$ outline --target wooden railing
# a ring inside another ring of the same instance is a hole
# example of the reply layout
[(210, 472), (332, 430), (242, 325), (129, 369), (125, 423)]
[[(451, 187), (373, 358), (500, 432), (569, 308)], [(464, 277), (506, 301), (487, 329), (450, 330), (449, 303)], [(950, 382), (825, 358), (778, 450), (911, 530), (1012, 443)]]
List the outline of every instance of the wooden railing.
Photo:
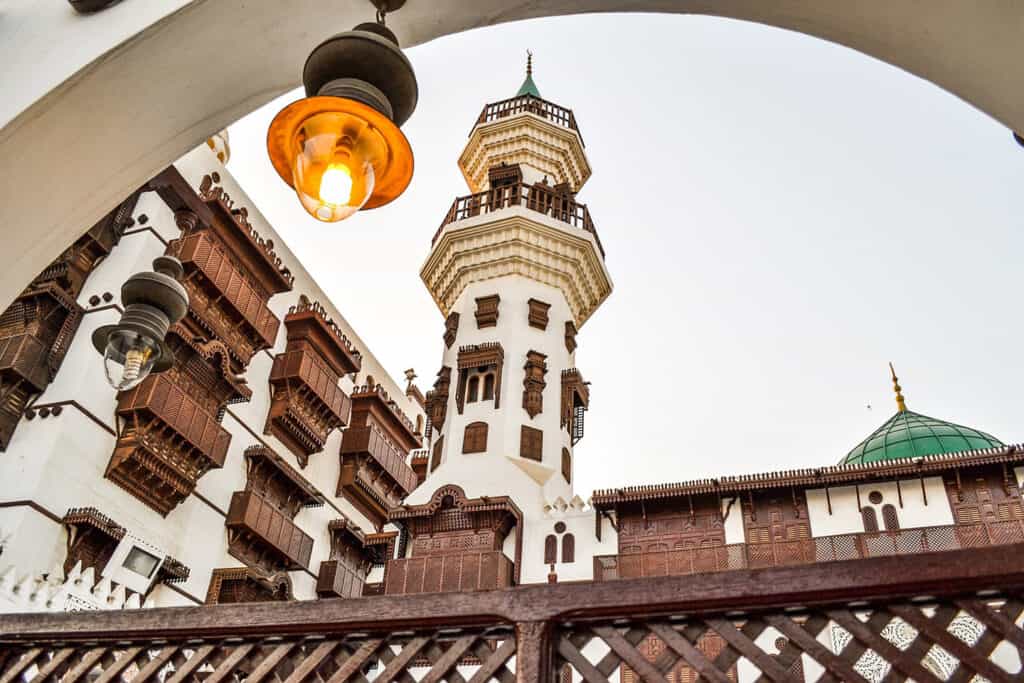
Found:
[(418, 557), (390, 560), (385, 590), (390, 594), (403, 594), (482, 590), (508, 587), (512, 585), (513, 575), (513, 563), (501, 550), (479, 552), (470, 552), (448, 555)]
[(432, 240), (432, 244), (436, 242), (447, 225), (472, 217), (485, 214), (515, 206), (521, 206), (545, 215), (588, 232), (593, 236), (602, 255), (606, 255), (586, 205), (578, 202), (572, 196), (555, 193), (552, 187), (537, 184), (531, 185), (520, 183), (498, 187), (482, 192), (456, 198)]
[[(748, 668), (746, 680), (804, 681), (804, 669), (823, 680), (863, 681), (867, 680), (968, 681), (977, 676), (998, 682), (1016, 680), (1024, 638), (1019, 620), (1024, 611), (1024, 544), (725, 573), (601, 583), (544, 584), (490, 591), (142, 610), (6, 615), (0, 621), (0, 680), (75, 683), (107, 681), (178, 683), (184, 681), (287, 681), (298, 683), (357, 681), (486, 681), (555, 683), (563, 675), (589, 682), (615, 681), (625, 668), (645, 682), (704, 680), (728, 683), (739, 665)], [(720, 643), (714, 651), (704, 646), (710, 639)]]
[(477, 125), (523, 113), (527, 113), (535, 115), (550, 121), (560, 126), (576, 131), (582, 144), (582, 139), (572, 110), (528, 94), (485, 105), (477, 120)]
[(1024, 522), (1013, 520), (988, 524), (941, 526), (855, 534), (846, 534), (770, 543), (748, 543), (594, 557), (594, 580), (601, 581), (658, 576), (673, 576), (712, 572), (871, 558), (895, 555), (909, 555), (940, 551), (976, 548), (1024, 542)]

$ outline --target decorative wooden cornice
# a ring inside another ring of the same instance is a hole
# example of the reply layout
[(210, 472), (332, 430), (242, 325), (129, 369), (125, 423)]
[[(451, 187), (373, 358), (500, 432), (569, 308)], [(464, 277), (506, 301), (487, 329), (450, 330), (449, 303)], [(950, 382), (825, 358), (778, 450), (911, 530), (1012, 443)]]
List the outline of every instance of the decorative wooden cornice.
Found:
[(546, 354), (531, 350), (527, 354), (527, 358), (524, 368), (524, 386), (522, 407), (532, 419), (543, 411), (543, 391), (546, 386), (546, 382), (544, 378), (547, 373)]
[(498, 213), (475, 216), (445, 226), (419, 274), (444, 316), (452, 311), (463, 291), (472, 284), (510, 275), (516, 275), (559, 289), (565, 298), (576, 327), (580, 328), (612, 291), (612, 283), (594, 236), (582, 228), (576, 228), (552, 217), (523, 206), (511, 206)]
[(609, 509), (620, 503), (668, 499), (700, 494), (733, 494), (741, 492), (796, 487), (811, 488), (899, 478), (915, 478), (992, 464), (1024, 464), (1024, 444), (972, 450), (912, 459), (901, 459), (872, 463), (789, 470), (673, 483), (635, 486), (598, 490), (593, 494), (592, 505), (599, 509)]

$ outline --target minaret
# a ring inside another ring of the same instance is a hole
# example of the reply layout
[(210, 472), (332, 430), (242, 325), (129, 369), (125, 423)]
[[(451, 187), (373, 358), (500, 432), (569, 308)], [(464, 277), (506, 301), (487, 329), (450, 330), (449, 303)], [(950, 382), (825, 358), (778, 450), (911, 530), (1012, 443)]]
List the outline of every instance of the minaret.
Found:
[(592, 173), (573, 111), (542, 99), (533, 79), (531, 54), (524, 83), (514, 97), (484, 106), (458, 162), (472, 194), (456, 199), (436, 235), (420, 275), (446, 319), (442, 368), (427, 399), (432, 431), (430, 466), (426, 482), (409, 499), (412, 504), (427, 500), (441, 485), (456, 484), (470, 497), (508, 495), (525, 511), (538, 502), (572, 499), (573, 447), (583, 433), (583, 414), (589, 403), (589, 387), (575, 366), (576, 334), (613, 289), (601, 245), (586, 206), (577, 200), (577, 194)]

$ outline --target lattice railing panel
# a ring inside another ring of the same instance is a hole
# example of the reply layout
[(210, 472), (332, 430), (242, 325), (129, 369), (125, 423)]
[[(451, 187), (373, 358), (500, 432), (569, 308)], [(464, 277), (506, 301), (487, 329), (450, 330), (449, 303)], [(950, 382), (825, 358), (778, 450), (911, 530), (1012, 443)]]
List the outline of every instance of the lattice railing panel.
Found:
[(463, 683), (493, 681), (508, 683), (515, 681), (514, 662), (516, 643), (512, 628), (483, 631), (450, 630), (421, 633), (391, 634), (379, 637), (364, 634), (338, 638), (328, 637), (276, 638), (168, 642), (126, 643), (56, 647), (32, 647), (0, 651), (0, 682), (65, 683), (167, 683), (235, 681), (289, 683), (329, 683), (382, 681)]
[(1008, 681), (1024, 679), (1024, 628), (1024, 604), (1018, 599), (992, 598), (921, 603), (901, 602), (873, 608), (841, 607), (759, 614), (740, 618), (718, 615), (630, 621), (566, 623), (555, 633), (556, 670), (573, 681), (675, 683), (698, 680), (725, 683), (741, 681), (903, 681)]

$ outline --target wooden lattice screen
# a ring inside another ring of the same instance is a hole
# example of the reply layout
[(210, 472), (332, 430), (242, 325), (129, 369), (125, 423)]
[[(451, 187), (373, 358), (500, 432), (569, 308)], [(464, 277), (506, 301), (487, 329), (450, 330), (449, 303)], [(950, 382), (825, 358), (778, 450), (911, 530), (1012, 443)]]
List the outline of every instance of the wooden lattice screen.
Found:
[(1024, 655), (1024, 544), (796, 566), (592, 583), (545, 584), (490, 591), (70, 614), (4, 615), (0, 620), (0, 683), (205, 682), (337, 683), (342, 681), (465, 682), (643, 681), (665, 683), (700, 680), (715, 681), (1007, 681), (1022, 680)]

